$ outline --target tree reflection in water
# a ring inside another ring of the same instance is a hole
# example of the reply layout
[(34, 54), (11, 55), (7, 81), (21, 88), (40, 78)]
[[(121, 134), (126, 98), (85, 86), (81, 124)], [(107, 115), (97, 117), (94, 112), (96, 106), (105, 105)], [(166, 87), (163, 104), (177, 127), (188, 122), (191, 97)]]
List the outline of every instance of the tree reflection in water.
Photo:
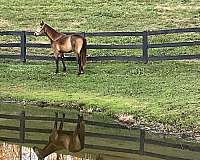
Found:
[(20, 158), (20, 146), (18, 145), (16, 145), (4, 143), (2, 144), (0, 144), (0, 160), (19, 160)]
[[(0, 160), (21, 160), (38, 160), (38, 159), (32, 148), (28, 147), (23, 147), (25, 146), (20, 147), (20, 145), (4, 143), (3, 143), (1, 144), (0, 145)], [(80, 158), (69, 155), (58, 154), (56, 153), (52, 153), (52, 154), (45, 158), (44, 160), (96, 160), (96, 158), (90, 154), (85, 154), (84, 158)], [(102, 158), (98, 159), (101, 160), (101, 159)], [(20, 154), (21, 152), (21, 156)]]

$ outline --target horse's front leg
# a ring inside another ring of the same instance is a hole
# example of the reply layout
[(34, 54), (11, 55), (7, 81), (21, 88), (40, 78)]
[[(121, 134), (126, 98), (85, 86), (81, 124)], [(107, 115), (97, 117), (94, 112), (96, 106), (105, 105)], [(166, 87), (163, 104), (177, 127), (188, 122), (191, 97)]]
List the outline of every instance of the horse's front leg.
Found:
[(64, 61), (64, 55), (62, 55), (61, 59), (63, 66), (63, 72), (66, 72), (66, 67)]
[(59, 71), (59, 57), (57, 56), (55, 56), (56, 68), (55, 74), (56, 73), (60, 72)]

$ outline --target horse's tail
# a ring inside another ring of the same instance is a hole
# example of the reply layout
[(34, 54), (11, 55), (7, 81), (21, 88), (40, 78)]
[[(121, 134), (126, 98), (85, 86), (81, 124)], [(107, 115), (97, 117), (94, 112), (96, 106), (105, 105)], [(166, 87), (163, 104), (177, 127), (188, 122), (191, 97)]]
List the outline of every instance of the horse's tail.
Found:
[(87, 42), (87, 41), (85, 37), (83, 39), (83, 43), (80, 54), (81, 64), (83, 68), (86, 64), (87, 59), (86, 56), (87, 48), (86, 50)]

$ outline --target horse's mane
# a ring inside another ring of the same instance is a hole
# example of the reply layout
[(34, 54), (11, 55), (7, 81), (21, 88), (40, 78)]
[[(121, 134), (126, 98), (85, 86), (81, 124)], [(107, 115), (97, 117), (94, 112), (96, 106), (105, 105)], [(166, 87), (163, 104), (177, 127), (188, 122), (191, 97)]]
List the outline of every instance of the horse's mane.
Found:
[(57, 37), (60, 37), (62, 33), (60, 33), (58, 32), (47, 24), (45, 24), (46, 32), (46, 33), (50, 40), (51, 39), (53, 41), (57, 39), (59, 38)]

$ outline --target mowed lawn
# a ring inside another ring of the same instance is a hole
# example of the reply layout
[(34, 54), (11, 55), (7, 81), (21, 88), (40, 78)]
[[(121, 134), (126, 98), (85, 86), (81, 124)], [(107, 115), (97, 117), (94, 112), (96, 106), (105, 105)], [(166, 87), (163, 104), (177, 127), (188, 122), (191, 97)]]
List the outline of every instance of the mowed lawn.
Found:
[(200, 2), (196, 0), (184, 0), (180, 1), (176, 0), (167, 0), (163, 1), (157, 0), (152, 1), (140, 0), (117, 0), (113, 1), (103, 0), (90, 0), (86, 1), (82, 0), (70, 0), (66, 1), (58, 0), (33, 0), (35, 1), (27, 0), (1, 0), (0, 9), (0, 26), (1, 30), (30, 30), (35, 29), (42, 18), (51, 25), (62, 31), (111, 31), (136, 31), (153, 30), (173, 28), (198, 27), (200, 21), (199, 16)]
[(61, 72), (58, 74), (54, 74), (55, 68), (55, 64), (52, 62), (28, 62), (24, 64), (16, 61), (5, 61), (1, 60), (0, 67), (0, 99), (12, 99), (20, 101), (36, 101), (54, 103), (64, 103), (68, 108), (76, 106), (88, 109), (89, 108), (99, 108), (107, 114), (112, 115), (122, 113), (132, 114), (135, 118), (144, 122), (155, 122), (172, 125), (179, 129), (189, 129), (194, 131), (198, 131), (200, 126), (200, 95), (200, 62), (173, 61), (167, 62), (151, 62), (147, 64), (131, 62), (115, 62), (93, 63), (88, 63), (86, 69), (85, 75), (77, 76), (77, 63), (68, 63), (68, 73)]
[[(117, 0), (113, 1), (103, 0), (87, 0), (89, 1), (81, 0), (70, 0), (66, 1), (58, 0), (1, 0), (0, 9), (0, 31), (5, 31), (9, 30), (16, 31), (35, 31), (41, 20), (43, 20), (52, 27), (61, 32), (89, 32), (112, 31), (130, 31), (134, 32), (150, 30), (156, 30), (177, 28), (200, 27), (200, 2), (196, 0), (167, 0), (163, 1), (157, 0), (150, 1), (144, 0)], [(187, 33), (183, 34), (176, 34), (153, 36), (148, 37), (151, 43), (161, 43), (166, 42), (166, 43), (182, 41), (198, 41), (200, 37), (198, 33)], [(128, 37), (123, 38), (121, 37), (88, 37), (88, 44), (142, 44), (142, 38)], [(166, 55), (189, 54), (197, 54), (200, 48), (196, 46), (197, 47), (189, 47), (157, 49), (151, 49), (151, 55)], [(96, 50), (88, 52), (88, 55), (142, 55), (141, 51), (136, 50), (135, 52), (124, 50), (120, 51), (120, 50), (114, 52), (110, 50)], [(18, 42), (21, 40), (13, 36), (0, 36), (0, 42)], [(40, 38), (28, 37), (27, 42), (48, 43), (48, 38)], [(29, 54), (49, 54), (53, 52), (45, 50), (45, 51), (30, 49)], [(18, 53), (19, 51), (3, 48), (2, 47), (0, 54), (5, 53)]]

